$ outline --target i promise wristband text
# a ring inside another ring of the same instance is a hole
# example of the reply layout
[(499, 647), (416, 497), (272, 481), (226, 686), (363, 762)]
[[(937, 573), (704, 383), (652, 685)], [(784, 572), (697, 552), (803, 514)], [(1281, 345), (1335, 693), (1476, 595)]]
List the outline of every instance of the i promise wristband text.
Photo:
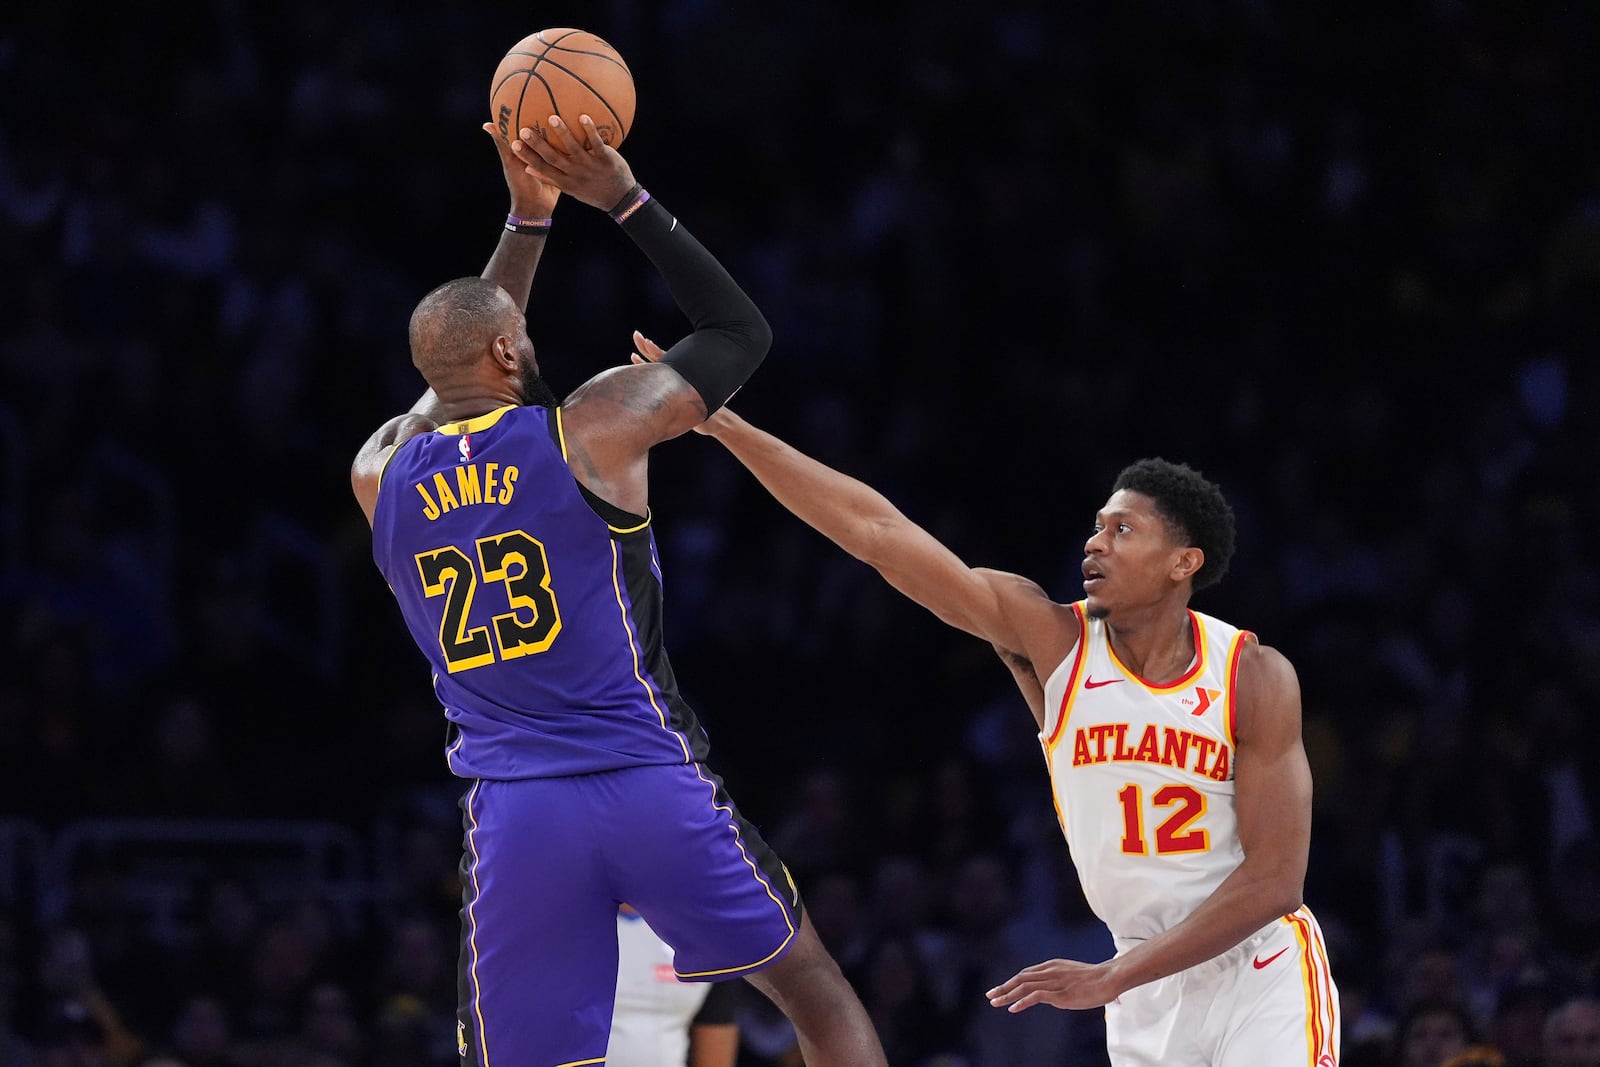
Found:
[(513, 215), (507, 215), (504, 229), (514, 233), (530, 235), (547, 235), (552, 225), (552, 218), (523, 218)]
[(652, 199), (650, 194), (637, 182), (609, 212), (610, 217), (617, 223), (622, 223)]

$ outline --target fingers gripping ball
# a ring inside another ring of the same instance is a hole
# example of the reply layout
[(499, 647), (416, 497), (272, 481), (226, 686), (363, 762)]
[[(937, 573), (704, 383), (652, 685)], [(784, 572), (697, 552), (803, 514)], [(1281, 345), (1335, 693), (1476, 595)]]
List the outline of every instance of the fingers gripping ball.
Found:
[(543, 135), (550, 114), (558, 115), (570, 131), (580, 134), (579, 115), (589, 114), (604, 143), (618, 147), (633, 126), (636, 100), (631, 70), (613, 47), (594, 34), (574, 28), (551, 28), (529, 35), (512, 47), (500, 61), (493, 78), (490, 97), (492, 119), (502, 137), (513, 140), (524, 127)]

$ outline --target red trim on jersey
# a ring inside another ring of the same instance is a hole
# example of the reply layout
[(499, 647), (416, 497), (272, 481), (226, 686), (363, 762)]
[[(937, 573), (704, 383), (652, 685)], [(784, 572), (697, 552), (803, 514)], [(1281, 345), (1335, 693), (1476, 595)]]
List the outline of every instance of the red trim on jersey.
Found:
[(1241, 630), (1235, 637), (1229, 653), (1229, 660), (1226, 673), (1227, 683), (1227, 692), (1224, 718), (1227, 742), (1229, 746), (1236, 749), (1236, 697), (1238, 670), (1246, 642), (1256, 639), (1256, 634), (1247, 630)]
[(1153, 692), (1163, 694), (1172, 692), (1184, 687), (1185, 684), (1204, 670), (1207, 660), (1204, 631), (1197, 614), (1192, 610), (1188, 610), (1192, 632), (1192, 640), (1196, 650), (1195, 661), (1183, 675), (1171, 682), (1158, 685), (1149, 681), (1122, 663), (1115, 650), (1113, 643), (1108, 639), (1107, 648), (1113, 661), (1121, 671), (1131, 679)]
[(1085, 658), (1085, 648), (1088, 638), (1088, 634), (1084, 603), (1081, 601), (1073, 603), (1072, 608), (1079, 624), (1079, 636), (1074, 654), (1075, 658), (1058, 712), (1058, 721), (1046, 744), (1046, 750), (1052, 749), (1064, 731), (1076, 693)]
[[(1338, 1023), (1331, 980), (1325, 961), (1319, 954), (1320, 944), (1319, 931), (1312, 921), (1309, 910), (1303, 907), (1283, 918), (1294, 930), (1301, 947), (1302, 976), (1308, 997), (1310, 1067), (1320, 1067), (1334, 1060), (1335, 1034)], [(1324, 1004), (1327, 1008), (1328, 1026), (1324, 1025)]]
[(1312, 937), (1312, 945), (1324, 1002), (1327, 1006), (1328, 1025), (1325, 1031), (1325, 1047), (1318, 1052), (1317, 1067), (1322, 1067), (1336, 1061), (1337, 1044), (1340, 1024), (1338, 1006), (1328, 961), (1326, 948), (1319, 925), (1315, 921), (1308, 908), (1302, 908), (1308, 918)]

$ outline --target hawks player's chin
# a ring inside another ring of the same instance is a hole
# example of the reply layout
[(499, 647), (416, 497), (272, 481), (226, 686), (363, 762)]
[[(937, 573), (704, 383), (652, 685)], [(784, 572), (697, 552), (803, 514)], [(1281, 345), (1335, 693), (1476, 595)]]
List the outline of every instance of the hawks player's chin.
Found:
[(1099, 591), (1105, 584), (1105, 579), (1101, 578), (1087, 579), (1083, 584), (1085, 596), (1085, 611), (1091, 618), (1104, 619), (1110, 612), (1111, 608), (1104, 598), (1098, 595)]

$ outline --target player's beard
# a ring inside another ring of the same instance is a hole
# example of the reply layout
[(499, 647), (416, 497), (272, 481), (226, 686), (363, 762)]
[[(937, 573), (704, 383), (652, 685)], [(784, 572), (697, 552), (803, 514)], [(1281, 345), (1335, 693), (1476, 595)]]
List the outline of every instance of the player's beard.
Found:
[(522, 384), (521, 388), (522, 398), (525, 405), (552, 408), (559, 406), (559, 399), (548, 384), (538, 372), (529, 353), (524, 351), (519, 356)]

